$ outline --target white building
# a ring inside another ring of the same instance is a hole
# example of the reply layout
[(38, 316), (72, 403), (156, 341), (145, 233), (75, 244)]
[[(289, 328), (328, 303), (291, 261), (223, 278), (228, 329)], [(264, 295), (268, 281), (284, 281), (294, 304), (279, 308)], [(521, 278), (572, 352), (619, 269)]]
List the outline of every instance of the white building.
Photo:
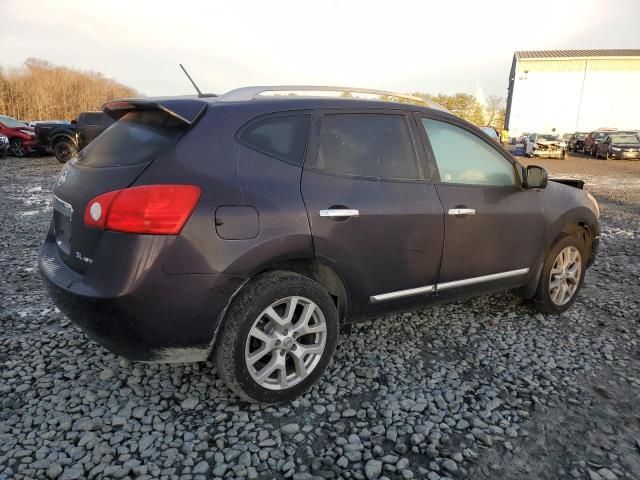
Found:
[(512, 137), (527, 132), (550, 133), (554, 128), (557, 133), (593, 130), (604, 127), (640, 130), (640, 49), (624, 50), (579, 50), (523, 51), (515, 52), (510, 75), (505, 125)]

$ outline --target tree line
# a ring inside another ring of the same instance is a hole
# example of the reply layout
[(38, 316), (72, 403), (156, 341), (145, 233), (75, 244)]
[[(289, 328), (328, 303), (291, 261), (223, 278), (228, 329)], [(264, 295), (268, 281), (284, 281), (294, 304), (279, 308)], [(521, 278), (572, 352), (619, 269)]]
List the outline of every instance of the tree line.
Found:
[[(412, 92), (412, 96), (435, 102), (444, 107), (452, 113), (478, 126), (491, 126), (500, 131), (504, 128), (505, 114), (505, 101), (503, 97), (493, 95), (488, 97), (485, 105), (481, 104), (476, 97), (470, 94), (462, 93), (457, 93), (452, 95), (440, 94), (433, 95), (420, 92)], [(382, 98), (386, 100), (391, 100), (403, 103), (414, 103), (411, 99), (407, 99), (403, 97), (389, 97), (383, 96)]]
[(82, 111), (100, 110), (103, 103), (118, 98), (125, 98), (140, 95), (134, 89), (116, 82), (97, 72), (80, 70), (56, 65), (42, 59), (28, 58), (20, 68), (0, 68), (0, 113), (14, 118), (28, 121), (41, 120), (73, 120)]
[[(137, 91), (106, 77), (100, 73), (91, 71), (84, 71), (56, 65), (42, 59), (30, 58), (19, 68), (0, 69), (0, 113), (22, 120), (70, 120), (76, 118), (79, 112), (84, 111), (99, 110), (103, 103), (118, 98), (126, 98), (140, 95)], [(472, 94), (460, 93), (451, 95), (414, 92), (413, 96), (437, 102), (454, 114), (479, 126), (490, 125), (501, 131), (504, 125), (505, 109), (504, 97), (489, 96), (486, 105), (482, 106)], [(383, 97), (384, 99), (402, 102), (412, 102), (402, 97)], [(342, 97), (351, 97), (351, 93), (345, 92)]]

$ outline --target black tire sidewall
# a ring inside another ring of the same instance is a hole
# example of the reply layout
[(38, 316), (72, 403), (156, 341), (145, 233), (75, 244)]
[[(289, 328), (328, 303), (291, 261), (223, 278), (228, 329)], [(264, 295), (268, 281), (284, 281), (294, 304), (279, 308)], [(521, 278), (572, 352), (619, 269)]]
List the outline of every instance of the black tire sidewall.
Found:
[[(587, 251), (583, 241), (576, 235), (567, 235), (562, 236), (553, 244), (546, 257), (541, 273), (536, 294), (536, 304), (543, 312), (553, 314), (560, 314), (568, 310), (575, 302), (582, 288), (586, 271)], [(573, 246), (577, 248), (580, 253), (581, 261), (581, 274), (578, 288), (569, 302), (563, 305), (556, 305), (551, 299), (549, 291), (549, 285), (551, 270), (558, 254), (562, 250), (569, 246)]]
[[(294, 399), (304, 393), (320, 379), (331, 360), (337, 344), (338, 336), (338, 318), (336, 308), (331, 298), (322, 286), (309, 278), (296, 274), (275, 272), (261, 277), (237, 296), (226, 317), (217, 351), (217, 363), (222, 366), (227, 362), (226, 372), (220, 372), (226, 383), (243, 398), (252, 401), (268, 404), (280, 403)], [(300, 296), (308, 298), (317, 304), (324, 316), (327, 328), (327, 334), (325, 350), (319, 363), (305, 379), (296, 385), (285, 390), (272, 390), (259, 386), (252, 378), (245, 364), (245, 345), (248, 334), (254, 322), (267, 307), (277, 300), (292, 296)]]
[(57, 142), (56, 142), (53, 148), (56, 159), (61, 163), (66, 163), (69, 159), (65, 160), (60, 158), (58, 152), (58, 148), (64, 145), (68, 146), (68, 147), (71, 151), (75, 150), (77, 151), (76, 147), (75, 146), (72, 142), (65, 140), (61, 140)]

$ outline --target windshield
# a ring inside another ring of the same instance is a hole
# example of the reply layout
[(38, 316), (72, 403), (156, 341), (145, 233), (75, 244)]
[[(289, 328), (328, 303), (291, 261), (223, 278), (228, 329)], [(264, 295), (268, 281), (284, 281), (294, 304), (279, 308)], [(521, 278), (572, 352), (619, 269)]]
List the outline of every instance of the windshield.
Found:
[(611, 139), (611, 143), (614, 144), (636, 144), (640, 143), (640, 142), (637, 136), (631, 135), (615, 135), (610, 137)]
[(595, 139), (598, 140), (604, 139), (606, 136), (610, 134), (610, 132), (597, 132), (594, 136)]
[(13, 128), (18, 128), (27, 127), (27, 125), (22, 122), (19, 121), (7, 116), (0, 115), (0, 123), (4, 124), (6, 127)]
[(577, 139), (583, 139), (585, 138), (587, 134), (585, 133), (578, 133), (577, 135)]
[(553, 141), (558, 140), (558, 136), (557, 135), (545, 134), (540, 134), (542, 135), (538, 135), (538, 141), (540, 140)]

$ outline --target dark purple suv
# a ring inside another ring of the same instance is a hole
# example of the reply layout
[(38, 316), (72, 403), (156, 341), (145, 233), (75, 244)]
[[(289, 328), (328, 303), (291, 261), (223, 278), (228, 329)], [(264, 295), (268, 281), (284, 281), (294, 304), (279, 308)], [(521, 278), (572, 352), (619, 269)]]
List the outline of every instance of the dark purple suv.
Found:
[(305, 391), (321, 377), (334, 352), (341, 325), (431, 303), (448, 301), (511, 288), (549, 314), (561, 313), (572, 305), (596, 252), (600, 230), (598, 206), (579, 181), (549, 181), (542, 167), (524, 167), (479, 129), (437, 107), (377, 100), (264, 95), (264, 91), (288, 91), (293, 87), (247, 87), (216, 97), (134, 99), (108, 103), (103, 110), (117, 121), (63, 168), (54, 190), (54, 216), (40, 255), (40, 269), (56, 305), (98, 343), (131, 360), (167, 362), (202, 361), (214, 353), (219, 375), (244, 399), (268, 403), (288, 400)]

